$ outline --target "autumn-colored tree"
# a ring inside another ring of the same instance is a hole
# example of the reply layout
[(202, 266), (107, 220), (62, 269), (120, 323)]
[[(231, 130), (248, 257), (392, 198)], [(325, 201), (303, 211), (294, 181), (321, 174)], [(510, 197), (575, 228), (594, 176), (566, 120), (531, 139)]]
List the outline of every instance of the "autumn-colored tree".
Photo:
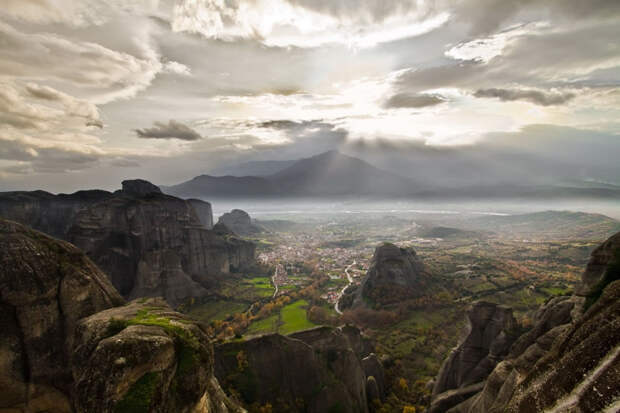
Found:
[(416, 408), (414, 406), (406, 405), (408, 406), (404, 406), (402, 413), (416, 413)]

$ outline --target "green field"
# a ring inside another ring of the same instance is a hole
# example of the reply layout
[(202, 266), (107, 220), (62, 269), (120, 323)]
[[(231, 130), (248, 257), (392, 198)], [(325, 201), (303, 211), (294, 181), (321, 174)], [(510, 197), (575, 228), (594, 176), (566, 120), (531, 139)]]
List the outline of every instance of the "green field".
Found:
[(308, 320), (306, 314), (306, 309), (309, 305), (306, 300), (299, 300), (282, 308), (279, 313), (270, 316), (264, 319), (253, 322), (246, 331), (246, 335), (252, 335), (273, 333), (277, 333), (285, 335), (302, 330), (308, 329), (317, 326)]
[(215, 320), (224, 320), (233, 314), (243, 312), (248, 308), (248, 304), (240, 302), (226, 301), (212, 301), (196, 305), (189, 309), (187, 314), (196, 319), (203, 322), (207, 322)]
[(308, 302), (304, 300), (299, 300), (282, 308), (280, 315), (282, 324), (279, 329), (278, 332), (285, 335), (298, 331), (307, 329), (317, 326), (306, 318), (306, 309), (308, 306)]

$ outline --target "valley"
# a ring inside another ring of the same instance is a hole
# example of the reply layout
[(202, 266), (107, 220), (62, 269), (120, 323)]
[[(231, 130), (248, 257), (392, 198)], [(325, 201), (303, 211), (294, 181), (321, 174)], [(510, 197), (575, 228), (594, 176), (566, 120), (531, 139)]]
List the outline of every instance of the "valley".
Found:
[[(479, 300), (510, 306), (520, 326), (528, 328), (539, 306), (554, 297), (571, 294), (593, 249), (604, 239), (620, 228), (617, 221), (601, 216), (550, 212), (520, 215), (493, 215), (408, 213), (395, 215), (371, 214), (268, 214), (254, 220), (264, 231), (249, 238), (257, 244), (257, 258), (266, 269), (264, 276), (250, 276), (230, 281), (233, 292), (226, 301), (208, 302), (191, 307), (190, 314), (209, 324), (221, 343), (249, 339), (270, 333), (290, 334), (320, 325), (355, 324), (376, 343), (376, 351), (385, 358), (386, 371), (392, 394), (392, 406), (414, 405), (421, 409), (428, 404), (430, 395), (428, 384), (438, 372), (442, 362), (466, 331), (466, 321), (463, 315), (471, 304)], [(385, 242), (414, 248), (431, 275), (428, 292), (417, 298), (374, 310), (346, 309), (339, 311), (339, 301), (349, 282), (358, 287), (367, 272), (376, 247)], [(399, 383), (407, 383), (407, 391), (399, 390)], [(200, 313), (214, 306), (219, 311)], [(523, 231), (528, 231), (528, 239), (523, 238)], [(541, 220), (549, 221), (549, 225), (541, 225)], [(502, 231), (489, 231), (491, 226)]]

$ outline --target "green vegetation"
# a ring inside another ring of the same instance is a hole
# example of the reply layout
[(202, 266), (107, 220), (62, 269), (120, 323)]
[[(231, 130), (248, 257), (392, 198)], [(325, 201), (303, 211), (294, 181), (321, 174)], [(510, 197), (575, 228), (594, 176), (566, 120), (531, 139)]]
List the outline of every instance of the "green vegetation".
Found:
[(153, 397), (161, 379), (159, 373), (151, 372), (145, 374), (132, 385), (123, 397), (115, 406), (115, 413), (149, 413)]
[(193, 318), (203, 322), (207, 322), (215, 320), (222, 320), (226, 319), (233, 314), (242, 312), (248, 308), (248, 304), (241, 302), (222, 300), (217, 301), (210, 301), (191, 306), (187, 312), (187, 314)]
[(307, 329), (317, 326), (308, 320), (306, 309), (309, 303), (305, 300), (299, 300), (282, 308), (280, 315), (281, 317), (282, 324), (278, 332), (285, 335), (298, 331)]
[(264, 319), (257, 321), (253, 322), (247, 330), (247, 334), (251, 335), (260, 334), (273, 333), (277, 332), (278, 328), (279, 320), (279, 314), (274, 314)]

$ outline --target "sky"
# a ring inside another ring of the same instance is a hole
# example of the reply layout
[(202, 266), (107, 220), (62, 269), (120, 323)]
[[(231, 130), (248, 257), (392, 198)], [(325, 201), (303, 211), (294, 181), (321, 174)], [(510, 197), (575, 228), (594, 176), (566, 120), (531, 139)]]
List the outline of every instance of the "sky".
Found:
[[(550, 174), (543, 166), (552, 162), (554, 172), (578, 170), (580, 179), (592, 179), (620, 185), (617, 157), (620, 151), (620, 1), (614, 0), (184, 0), (3, 0), (0, 16), (0, 190), (39, 189), (62, 193), (87, 188), (117, 189), (122, 179), (140, 177), (159, 184), (173, 184), (220, 167), (253, 160), (280, 160), (307, 157), (328, 149), (343, 149), (412, 175), (407, 162), (467, 158), (467, 163), (490, 162), (503, 165), (509, 159), (530, 160), (512, 167)], [(384, 149), (401, 155), (401, 163), (376, 155)], [(464, 168), (450, 173), (465, 180)]]

